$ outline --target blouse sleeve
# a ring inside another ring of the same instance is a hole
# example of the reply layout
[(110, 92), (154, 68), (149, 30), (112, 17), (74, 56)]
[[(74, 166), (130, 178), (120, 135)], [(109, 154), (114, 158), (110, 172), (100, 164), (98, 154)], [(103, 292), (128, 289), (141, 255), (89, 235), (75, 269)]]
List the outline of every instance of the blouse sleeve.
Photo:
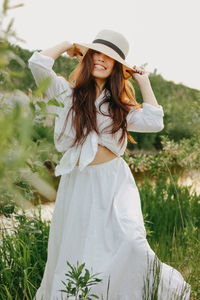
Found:
[(136, 110), (131, 108), (127, 116), (127, 129), (128, 131), (139, 132), (157, 132), (161, 131), (164, 127), (163, 117), (164, 115), (163, 109), (161, 105), (157, 107), (152, 105), (148, 103), (143, 103), (141, 108)]
[(58, 99), (65, 107), (66, 103), (66, 97), (67, 95), (68, 97), (71, 92), (71, 86), (69, 82), (63, 77), (58, 75), (54, 72), (52, 68), (55, 61), (54, 59), (48, 56), (42, 54), (37, 51), (35, 51), (29, 59), (28, 62), (28, 66), (31, 71), (34, 78), (37, 86), (39, 86), (40, 82), (44, 79), (48, 77), (52, 78), (48, 86), (44, 92), (47, 98), (47, 100), (58, 97)]

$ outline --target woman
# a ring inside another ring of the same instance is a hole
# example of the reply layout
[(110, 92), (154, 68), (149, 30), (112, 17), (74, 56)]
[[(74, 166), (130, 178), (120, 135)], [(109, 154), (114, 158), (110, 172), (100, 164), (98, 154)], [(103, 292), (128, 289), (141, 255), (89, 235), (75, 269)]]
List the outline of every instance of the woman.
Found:
[[(150, 294), (155, 293), (155, 265), (159, 273), (158, 299), (189, 299), (190, 287), (179, 272), (171, 267), (157, 260), (147, 241), (139, 194), (132, 174), (127, 164), (122, 157), (127, 145), (127, 137), (134, 142), (127, 131), (140, 132), (157, 132), (163, 130), (163, 110), (156, 100), (146, 73), (131, 67), (125, 60), (128, 53), (129, 45), (125, 37), (120, 33), (109, 30), (101, 30), (91, 44), (73, 44), (65, 42), (41, 52), (35, 51), (29, 60), (29, 65), (37, 85), (46, 77), (51, 77), (51, 83), (45, 92), (48, 99), (55, 97), (64, 105), (55, 107), (56, 116), (55, 121), (54, 139), (57, 150), (64, 153), (55, 170), (55, 175), (61, 177), (58, 189), (54, 212), (52, 217), (48, 245), (48, 256), (41, 285), (36, 294), (36, 300), (47, 300), (62, 299), (62, 294), (59, 290), (64, 288), (62, 281), (66, 280), (65, 275), (68, 261), (72, 264), (85, 262), (85, 268), (101, 275), (102, 282), (92, 287), (91, 292), (106, 300), (107, 285), (110, 278), (109, 295), (109, 300), (131, 300), (152, 299)], [(56, 75), (52, 69), (55, 59), (66, 51), (71, 57), (76, 56), (80, 62), (67, 81), (61, 76)], [(127, 79), (131, 76), (138, 83), (143, 97), (143, 103), (142, 107), (136, 102), (134, 90)]]

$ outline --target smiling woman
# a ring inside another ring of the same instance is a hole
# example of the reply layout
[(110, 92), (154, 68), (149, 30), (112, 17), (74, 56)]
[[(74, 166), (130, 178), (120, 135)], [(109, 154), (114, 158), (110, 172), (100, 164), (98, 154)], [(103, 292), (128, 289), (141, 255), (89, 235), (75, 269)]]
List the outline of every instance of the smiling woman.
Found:
[[(106, 79), (109, 75), (110, 77), (115, 61), (115, 60), (102, 53), (94, 51), (93, 55), (94, 69), (103, 70), (107, 73), (103, 72), (103, 78)], [(95, 74), (92, 73), (92, 75), (96, 78)]]
[[(99, 273), (102, 280), (101, 284), (91, 288), (91, 292), (101, 298), (106, 299), (108, 279), (110, 280), (109, 293), (109, 300), (133, 300), (149, 299), (155, 296), (155, 281), (158, 300), (180, 299), (189, 300), (190, 292), (190, 287), (179, 272), (168, 265), (159, 261), (161, 267), (159, 277), (153, 278), (152, 265), (156, 257), (147, 241), (139, 194), (135, 181), (128, 165), (122, 157), (125, 151), (127, 144), (128, 131), (143, 132), (157, 132), (163, 130), (163, 109), (157, 102), (153, 92), (147, 75), (142, 72), (136, 74), (136, 70), (130, 67), (125, 60), (129, 47), (128, 43), (124, 36), (117, 32), (109, 30), (101, 30), (91, 44), (83, 45), (86, 50), (76, 48), (68, 49), (72, 56), (78, 51), (80, 62), (75, 70), (70, 74), (69, 81), (56, 75), (52, 68), (54, 61), (52, 57), (60, 51), (60, 45), (45, 51), (41, 54), (36, 51), (29, 60), (29, 66), (38, 85), (42, 78), (50, 76), (52, 80), (46, 92), (48, 98), (56, 97), (65, 105), (56, 109), (57, 115), (55, 121), (54, 140), (56, 148), (64, 154), (55, 170), (55, 175), (61, 177), (57, 193), (56, 201), (49, 234), (48, 247), (48, 257), (41, 285), (37, 291), (35, 300), (49, 300), (62, 299), (65, 293), (61, 293), (66, 272), (65, 268), (67, 260), (74, 265), (84, 262), (87, 269), (93, 269), (93, 273)], [(136, 102), (134, 90), (128, 80), (130, 73), (140, 87), (144, 102), (142, 107)], [(99, 152), (100, 157), (106, 154), (109, 161), (102, 160), (90, 166)], [(107, 150), (99, 150), (99, 145), (104, 146)], [(109, 156), (108, 151), (113, 154), (114, 158)]]
[(94, 51), (93, 55), (93, 59), (94, 67), (91, 73), (95, 79), (97, 90), (96, 97), (98, 97), (102, 91), (105, 84), (107, 78), (111, 75), (115, 62), (115, 60), (100, 52), (98, 52), (94, 50), (91, 51)]
[[(88, 49), (85, 54), (81, 62), (70, 75), (68, 80), (73, 86), (73, 98), (71, 110), (74, 110), (75, 116), (73, 120), (73, 125), (76, 129), (76, 137), (72, 146), (79, 142), (84, 142), (88, 134), (94, 129), (98, 135), (100, 135), (96, 121), (96, 113), (94, 107), (94, 100), (98, 98), (105, 89), (112, 95), (109, 101), (109, 97), (105, 98), (102, 104), (107, 102), (112, 109), (109, 110), (109, 117), (114, 121), (110, 133), (112, 134), (121, 131), (121, 136), (119, 143), (126, 138), (126, 132), (131, 142), (136, 143), (132, 137), (127, 131), (126, 117), (129, 111), (131, 106), (138, 110), (141, 106), (135, 99), (135, 92), (133, 86), (124, 77), (123, 65), (109, 56), (103, 53), (93, 49)], [(64, 133), (66, 122), (62, 131), (58, 139), (60, 139)], [(87, 128), (87, 133), (84, 133), (82, 122), (85, 124), (85, 131)], [(90, 119), (86, 116), (89, 115)], [(100, 67), (96, 66), (100, 64)], [(103, 69), (99, 68), (103, 67)], [(68, 116), (66, 118), (67, 121)]]

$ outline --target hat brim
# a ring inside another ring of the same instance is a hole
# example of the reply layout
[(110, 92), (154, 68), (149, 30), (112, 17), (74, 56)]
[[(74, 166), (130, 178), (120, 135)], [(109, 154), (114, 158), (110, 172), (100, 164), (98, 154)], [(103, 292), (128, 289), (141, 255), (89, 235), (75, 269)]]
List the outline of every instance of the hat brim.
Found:
[(83, 56), (79, 55), (77, 57), (80, 63), (81, 62), (88, 50), (91, 49), (96, 50), (106, 55), (122, 64), (124, 67), (124, 74), (126, 78), (132, 77), (131, 76), (131, 74), (125, 71), (132, 70), (132, 71), (136, 70), (123, 59), (120, 57), (118, 53), (111, 48), (105, 45), (96, 43), (89, 44), (81, 43), (74, 43), (75, 46), (81, 51), (82, 55)]

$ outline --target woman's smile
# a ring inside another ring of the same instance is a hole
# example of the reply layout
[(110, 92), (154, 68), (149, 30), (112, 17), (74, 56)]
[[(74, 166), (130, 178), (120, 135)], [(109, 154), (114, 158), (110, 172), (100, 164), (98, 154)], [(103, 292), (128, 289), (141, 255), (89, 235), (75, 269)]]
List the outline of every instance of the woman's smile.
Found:
[(95, 64), (94, 67), (95, 68), (99, 70), (106, 70), (106, 67), (102, 66), (104, 65), (99, 64)]
[(101, 80), (106, 80), (111, 74), (114, 64), (114, 59), (111, 58), (104, 54), (97, 51), (96, 50), (93, 54), (93, 60), (94, 66), (92, 71), (92, 75), (94, 76), (96, 80), (100, 79)]

